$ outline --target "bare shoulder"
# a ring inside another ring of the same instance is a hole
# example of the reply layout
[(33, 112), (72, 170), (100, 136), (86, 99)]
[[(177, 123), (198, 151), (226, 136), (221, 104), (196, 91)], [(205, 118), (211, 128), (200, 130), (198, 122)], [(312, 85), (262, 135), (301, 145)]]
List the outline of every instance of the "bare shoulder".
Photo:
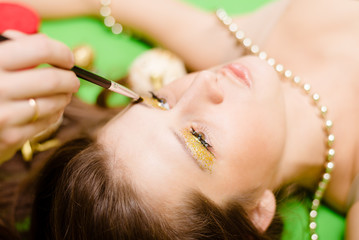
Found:
[(351, 208), (348, 213), (347, 216), (346, 235), (346, 239), (349, 240), (359, 239), (359, 230), (357, 226), (359, 225), (359, 201), (357, 201)]

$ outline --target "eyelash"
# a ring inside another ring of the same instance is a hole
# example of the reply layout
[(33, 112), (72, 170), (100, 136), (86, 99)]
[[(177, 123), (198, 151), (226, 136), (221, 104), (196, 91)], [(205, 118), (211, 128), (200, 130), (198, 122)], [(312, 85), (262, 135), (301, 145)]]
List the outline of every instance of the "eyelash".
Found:
[(203, 138), (204, 136), (205, 135), (201, 132), (199, 132), (195, 131), (192, 127), (191, 129), (191, 134), (198, 139), (199, 142), (209, 151), (210, 151), (209, 148), (213, 147)]
[(161, 106), (162, 107), (168, 110), (169, 110), (169, 106), (166, 100), (166, 99), (158, 97), (157, 95), (150, 91), (150, 95), (151, 94), (153, 99), (157, 100), (157, 101)]

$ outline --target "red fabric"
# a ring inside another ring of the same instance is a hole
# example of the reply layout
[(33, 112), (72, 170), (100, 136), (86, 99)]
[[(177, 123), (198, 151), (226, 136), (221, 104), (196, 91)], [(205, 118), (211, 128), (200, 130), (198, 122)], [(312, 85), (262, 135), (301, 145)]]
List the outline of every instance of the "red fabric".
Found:
[(11, 3), (0, 3), (0, 33), (1, 33), (8, 29), (12, 29), (20, 31), (25, 33), (30, 34), (38, 32), (40, 23), (40, 19), (37, 13), (29, 8), (19, 4)]

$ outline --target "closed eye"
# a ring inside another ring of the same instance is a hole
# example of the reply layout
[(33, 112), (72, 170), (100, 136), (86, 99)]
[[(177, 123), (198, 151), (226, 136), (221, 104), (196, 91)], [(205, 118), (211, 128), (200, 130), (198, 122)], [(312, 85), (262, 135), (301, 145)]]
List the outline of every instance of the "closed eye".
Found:
[(199, 132), (195, 131), (192, 127), (191, 130), (191, 132), (193, 136), (197, 138), (198, 141), (208, 150), (212, 147), (205, 139), (205, 135), (201, 132)]
[(158, 106), (166, 110), (169, 110), (170, 109), (169, 105), (166, 100), (167, 99), (161, 98), (160, 98), (155, 94), (152, 92), (149, 93), (153, 96), (151, 97), (158, 102)]

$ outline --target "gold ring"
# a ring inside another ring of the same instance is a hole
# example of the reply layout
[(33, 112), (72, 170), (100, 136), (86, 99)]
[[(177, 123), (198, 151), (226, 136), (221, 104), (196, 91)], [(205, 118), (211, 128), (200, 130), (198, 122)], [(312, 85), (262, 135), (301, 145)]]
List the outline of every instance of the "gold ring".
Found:
[(32, 118), (31, 121), (32, 122), (36, 121), (38, 118), (39, 112), (38, 105), (35, 99), (34, 98), (30, 98), (28, 101), (29, 105), (34, 109), (34, 113)]

